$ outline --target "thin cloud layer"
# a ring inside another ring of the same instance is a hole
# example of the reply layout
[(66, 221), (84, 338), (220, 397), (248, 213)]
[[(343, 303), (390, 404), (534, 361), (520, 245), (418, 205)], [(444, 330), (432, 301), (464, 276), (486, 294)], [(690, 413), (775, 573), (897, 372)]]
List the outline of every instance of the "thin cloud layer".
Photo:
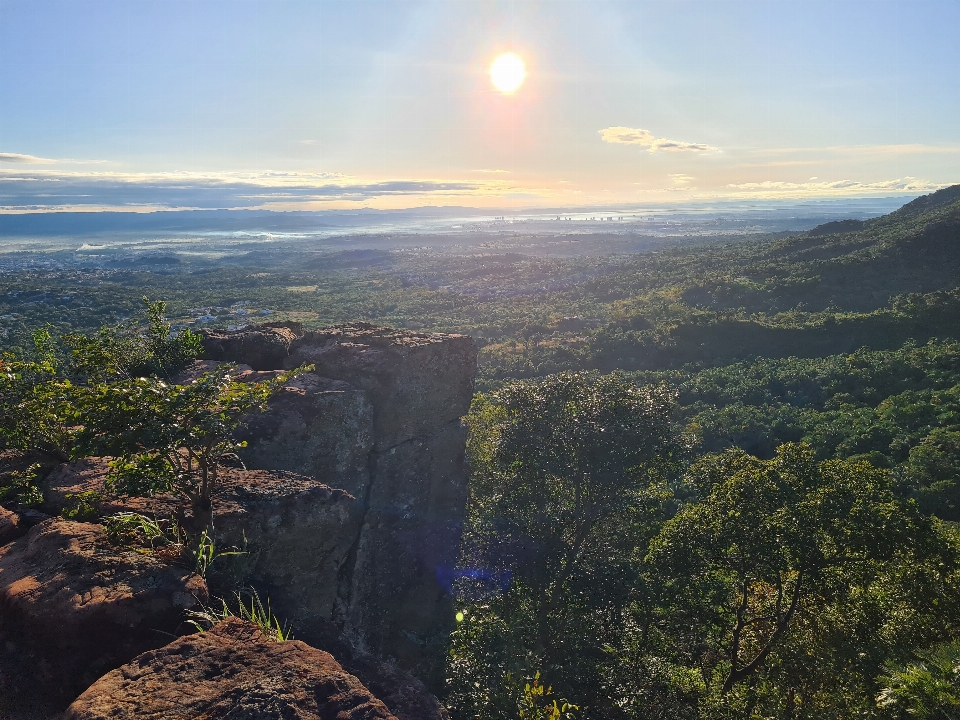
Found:
[(0, 152), (0, 162), (6, 163), (29, 164), (54, 164), (56, 160), (38, 157), (30, 155), (17, 153), (8, 153)]
[(253, 174), (158, 173), (152, 174), (100, 173), (60, 173), (48, 171), (8, 171), (0, 171), (0, 211), (14, 212), (74, 209), (259, 209), (280, 207), (295, 208), (338, 201), (357, 202), (400, 196), (422, 199), (460, 197), (468, 198), (504, 194), (517, 189), (501, 181), (392, 180), (365, 182), (334, 173), (291, 173), (273, 172)]
[(897, 191), (923, 193), (932, 192), (948, 185), (940, 184), (908, 176), (892, 180), (869, 182), (863, 182), (850, 180), (807, 182), (768, 181), (731, 184), (726, 186), (734, 190), (773, 193), (791, 193), (798, 192), (814, 194), (858, 194), (866, 192), (893, 192)]
[(662, 151), (669, 152), (691, 152), (700, 153), (715, 152), (719, 149), (705, 144), (679, 141), (656, 137), (649, 131), (644, 129), (613, 126), (598, 131), (603, 141), (608, 143), (615, 144), (637, 145), (652, 152)]

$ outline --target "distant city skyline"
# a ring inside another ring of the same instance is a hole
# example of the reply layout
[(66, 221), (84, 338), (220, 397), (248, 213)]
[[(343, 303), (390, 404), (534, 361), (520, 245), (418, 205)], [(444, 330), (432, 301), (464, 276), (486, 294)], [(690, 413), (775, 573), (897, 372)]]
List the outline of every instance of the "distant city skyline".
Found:
[[(921, 194), (960, 181), (960, 4), (956, 0), (554, 1), (441, 0), (178, 1), (0, 0), (0, 211), (205, 208), (303, 209), (398, 208), (445, 205), (514, 208), (607, 206), (730, 198), (848, 197)], [(508, 52), (523, 62), (516, 84), (492, 84), (490, 66)]]

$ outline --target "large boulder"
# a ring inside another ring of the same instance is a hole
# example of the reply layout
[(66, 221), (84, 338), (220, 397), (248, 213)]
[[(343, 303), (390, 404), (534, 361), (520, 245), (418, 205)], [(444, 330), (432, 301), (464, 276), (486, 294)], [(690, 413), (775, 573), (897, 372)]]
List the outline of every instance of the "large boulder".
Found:
[(291, 345), (298, 335), (299, 325), (293, 324), (265, 324), (249, 330), (230, 331), (202, 330), (205, 359), (226, 360), (240, 362), (250, 366), (255, 370), (269, 370), (281, 367), (288, 354)]
[(36, 525), (22, 538), (0, 549), (0, 637), (36, 657), (33, 679), (50, 693), (68, 700), (102, 674), (146, 650), (160, 646), (182, 628), (184, 610), (209, 600), (205, 581), (187, 569), (169, 563), (152, 554), (115, 546), (108, 541), (103, 526), (54, 518)]
[(477, 365), (477, 349), (475, 341), (469, 336), (402, 331), (361, 322), (305, 333), (294, 340), (282, 367), (289, 369), (306, 364), (315, 365), (314, 374), (347, 382), (365, 391), (374, 409), (374, 446), (379, 453), (415, 437), (429, 434), (442, 425), (458, 421), (468, 410), (472, 398)]
[(315, 479), (284, 471), (254, 471), (223, 468), (221, 472), (221, 488), (215, 501), (214, 534), (218, 546), (243, 548), (247, 554), (229, 558), (232, 562), (214, 566), (214, 581), (220, 573), (228, 576), (218, 584), (224, 588), (251, 585), (269, 600), (274, 611), (297, 628), (298, 636), (308, 638), (325, 631), (335, 612), (339, 579), (361, 526), (363, 510), (351, 495), (340, 489), (333, 489)]
[[(228, 598), (236, 587), (254, 586), (264, 598), (269, 597), (273, 609), (308, 638), (328, 633), (339, 597), (339, 580), (363, 523), (362, 506), (348, 493), (297, 473), (220, 467), (219, 486), (214, 499), (214, 537), (216, 551), (239, 551), (243, 554), (218, 557), (211, 566), (211, 581), (214, 591)], [(47, 509), (55, 513), (69, 504), (68, 495), (104, 491), (104, 481), (109, 468), (107, 459), (93, 457), (61, 465), (48, 476), (43, 486)], [(93, 505), (104, 515), (120, 512), (135, 512), (163, 517), (173, 517), (181, 505), (176, 498), (163, 495), (151, 498), (104, 498)]]
[(276, 642), (266, 637), (256, 625), (230, 618), (204, 633), (181, 638), (160, 649), (145, 653), (126, 665), (107, 674), (84, 692), (66, 711), (65, 720), (204, 718), (208, 720), (232, 720), (242, 718), (295, 718), (301, 720), (396, 720), (395, 716), (358, 679), (344, 671), (331, 655), (298, 641)]

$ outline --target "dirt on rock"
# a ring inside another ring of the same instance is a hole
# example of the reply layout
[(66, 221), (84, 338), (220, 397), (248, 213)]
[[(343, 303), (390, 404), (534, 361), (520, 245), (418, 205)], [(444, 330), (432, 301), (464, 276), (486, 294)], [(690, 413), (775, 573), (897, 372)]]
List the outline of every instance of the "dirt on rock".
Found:
[(204, 633), (181, 638), (160, 649), (144, 653), (129, 663), (107, 674), (84, 692), (66, 711), (65, 720), (187, 719), (222, 720), (242, 718), (289, 718), (299, 720), (396, 720), (395, 716), (355, 677), (347, 673), (331, 655), (298, 641), (277, 642), (266, 637), (256, 625), (232, 617)]
[(0, 545), (4, 545), (22, 535), (21, 528), (20, 516), (16, 513), (0, 506)]

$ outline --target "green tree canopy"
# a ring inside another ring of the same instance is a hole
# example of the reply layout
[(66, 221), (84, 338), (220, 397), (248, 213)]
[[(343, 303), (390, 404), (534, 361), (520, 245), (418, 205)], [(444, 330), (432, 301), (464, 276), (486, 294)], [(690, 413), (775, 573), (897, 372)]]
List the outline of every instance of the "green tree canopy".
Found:
[(689, 473), (704, 499), (685, 507), (665, 525), (650, 550), (651, 573), (664, 579), (662, 631), (703, 675), (707, 691), (734, 713), (748, 713), (759, 704), (781, 717), (824, 717), (825, 707), (817, 707), (825, 687), (833, 685), (833, 703), (846, 692), (862, 701), (874, 695), (870, 686), (886, 659), (905, 652), (918, 637), (942, 632), (952, 600), (944, 588), (950, 569), (956, 567), (955, 554), (932, 521), (921, 514), (913, 502), (903, 502), (894, 495), (892, 475), (865, 462), (831, 461), (817, 462), (811, 447), (786, 443), (771, 461), (760, 460), (737, 450), (702, 459)]

